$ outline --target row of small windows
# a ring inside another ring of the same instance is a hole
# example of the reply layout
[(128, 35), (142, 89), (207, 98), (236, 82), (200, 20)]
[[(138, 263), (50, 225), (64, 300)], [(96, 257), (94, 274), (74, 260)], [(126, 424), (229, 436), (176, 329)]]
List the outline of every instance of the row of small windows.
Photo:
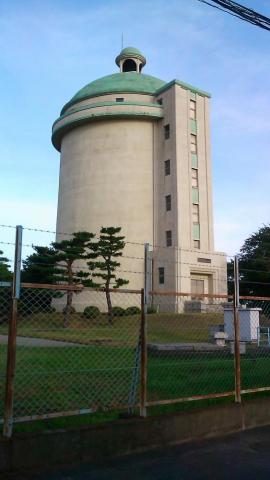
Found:
[[(192, 189), (192, 212), (193, 234), (193, 248), (200, 249), (200, 228), (199, 205), (199, 184), (198, 175), (197, 152), (197, 135), (190, 133), (190, 150), (192, 157), (191, 183)], [(189, 116), (191, 120), (196, 120), (196, 101), (190, 98), (189, 109)]]

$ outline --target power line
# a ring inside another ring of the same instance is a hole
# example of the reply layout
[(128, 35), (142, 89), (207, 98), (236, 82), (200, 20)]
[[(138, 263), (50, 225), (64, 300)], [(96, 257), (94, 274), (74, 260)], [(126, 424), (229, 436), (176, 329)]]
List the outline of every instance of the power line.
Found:
[(259, 13), (252, 9), (246, 7), (238, 3), (231, 0), (197, 0), (212, 7), (222, 11), (254, 25), (266, 30), (270, 31), (270, 19), (267, 17)]

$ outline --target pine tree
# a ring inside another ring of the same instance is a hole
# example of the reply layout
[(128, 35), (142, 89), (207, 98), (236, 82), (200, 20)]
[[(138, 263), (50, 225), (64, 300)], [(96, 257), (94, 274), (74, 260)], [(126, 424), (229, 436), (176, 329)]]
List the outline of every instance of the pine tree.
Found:
[(240, 294), (245, 295), (270, 296), (270, 225), (265, 225), (259, 229), (259, 230), (248, 237), (241, 248), (239, 256)]
[[(11, 295), (11, 287), (2, 287), (4, 288), (0, 288), (0, 323), (8, 321), (9, 312)], [(9, 269), (8, 260), (9, 259), (1, 255), (3, 255), (3, 251), (0, 250), (0, 282), (11, 282), (12, 278), (12, 274)]]
[(55, 249), (51, 247), (36, 246), (32, 246), (34, 252), (26, 258), (23, 262), (23, 267), (21, 275), (22, 282), (29, 283), (52, 284), (54, 280), (54, 274), (56, 261), (55, 254), (56, 254)]
[(0, 250), (0, 281), (11, 281), (12, 277), (12, 273), (10, 272), (8, 262), (8, 258), (2, 256), (4, 251)]
[[(88, 278), (89, 272), (83, 270), (73, 264), (79, 260), (82, 260), (86, 258), (86, 248), (90, 247), (92, 243), (92, 239), (96, 236), (94, 234), (87, 232), (76, 232), (71, 239), (58, 242), (53, 242), (52, 246), (55, 252), (54, 258), (55, 260), (55, 264), (52, 279), (53, 277), (54, 282), (68, 284), (69, 286), (73, 286), (77, 284), (82, 284), (82, 282)], [(67, 297), (66, 306), (64, 310), (64, 326), (68, 326), (69, 322), (69, 317), (72, 312), (73, 290), (67, 290)]]
[[(125, 245), (124, 236), (118, 236), (117, 234), (121, 231), (121, 227), (101, 227), (99, 239), (88, 246), (90, 252), (87, 256), (89, 260), (88, 263), (91, 278), (85, 281), (84, 284), (95, 288), (104, 288), (107, 302), (109, 323), (112, 324), (113, 320), (112, 301), (111, 303), (110, 289), (112, 288), (116, 289), (129, 283), (129, 281), (116, 276), (116, 272), (120, 264), (116, 259), (122, 256), (123, 250)], [(99, 279), (101, 281), (96, 281), (95, 279)]]
[[(89, 274), (86, 269), (84, 272), (75, 262), (82, 260), (86, 258), (86, 246), (90, 244), (95, 235), (88, 232), (75, 232), (71, 239), (54, 242), (48, 247), (33, 246), (35, 253), (31, 254), (23, 263), (22, 281), (32, 283), (40, 283), (49, 284), (62, 283), (71, 286), (78, 284), (82, 284), (82, 281), (88, 278)], [(73, 290), (67, 290), (66, 305), (64, 309), (64, 326), (68, 327), (70, 314), (72, 313)], [(51, 304), (52, 294), (46, 295), (47, 304)]]

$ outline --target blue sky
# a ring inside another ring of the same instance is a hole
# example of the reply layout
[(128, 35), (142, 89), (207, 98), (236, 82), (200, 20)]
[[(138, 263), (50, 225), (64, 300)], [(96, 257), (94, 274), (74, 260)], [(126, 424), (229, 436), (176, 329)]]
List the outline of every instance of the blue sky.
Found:
[[(0, 224), (13, 224), (55, 230), (58, 185), (59, 153), (50, 145), (51, 125), (59, 114), (61, 107), (84, 85), (97, 78), (118, 71), (114, 61), (121, 48), (121, 34), (124, 33), (124, 46), (131, 45), (141, 49), (148, 61), (144, 72), (168, 81), (177, 78), (212, 93), (211, 111), (214, 212), (216, 249), (232, 254), (236, 253), (247, 236), (269, 221), (269, 201), (270, 101), (269, 92), (270, 78), (269, 57), (270, 33), (194, 0), (111, 0), (89, 1), (83, 0), (11, 1), (0, 0), (0, 80), (1, 86), (0, 151), (1, 173)], [(54, 239), (53, 235), (25, 231), (24, 243), (44, 244)], [(245, 5), (270, 17), (270, 0), (242, 0)], [(13, 229), (0, 229), (0, 241), (13, 241)], [(0, 246), (8, 255), (13, 256), (8, 247)]]

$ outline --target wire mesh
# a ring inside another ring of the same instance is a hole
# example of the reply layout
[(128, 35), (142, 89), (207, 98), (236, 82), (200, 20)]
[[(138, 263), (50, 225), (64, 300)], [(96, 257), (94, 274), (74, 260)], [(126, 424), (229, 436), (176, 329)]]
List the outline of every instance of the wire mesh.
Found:
[(11, 303), (11, 286), (0, 286), (0, 413), (0, 417), (3, 416), (6, 375), (6, 363), (7, 351), (8, 329), (8, 324), (10, 315)]
[(165, 400), (169, 402), (173, 400), (199, 396), (215, 395), (233, 392), (234, 388), (234, 356), (229, 347), (224, 329), (224, 310), (227, 305), (223, 297), (194, 299), (187, 295), (185, 296), (171, 294), (167, 295), (152, 295), (152, 305), (148, 307), (148, 311), (152, 313), (147, 316), (148, 360), (148, 402), (154, 404)]
[(240, 302), (239, 314), (241, 355), (241, 390), (264, 389), (270, 389), (270, 298), (262, 300), (250, 297), (244, 297)]
[[(70, 292), (53, 288), (25, 288), (21, 290), (18, 312), (16, 366), (14, 405), (14, 420), (24, 417), (42, 416), (57, 412), (78, 412), (104, 410), (128, 405), (133, 406), (138, 402), (139, 388), (139, 363), (138, 348), (140, 337), (140, 293), (121, 293), (114, 291), (110, 293), (113, 314), (109, 317), (105, 293), (88, 289), (81, 292)], [(67, 301), (70, 301), (70, 293), (72, 300), (67, 309)]]

